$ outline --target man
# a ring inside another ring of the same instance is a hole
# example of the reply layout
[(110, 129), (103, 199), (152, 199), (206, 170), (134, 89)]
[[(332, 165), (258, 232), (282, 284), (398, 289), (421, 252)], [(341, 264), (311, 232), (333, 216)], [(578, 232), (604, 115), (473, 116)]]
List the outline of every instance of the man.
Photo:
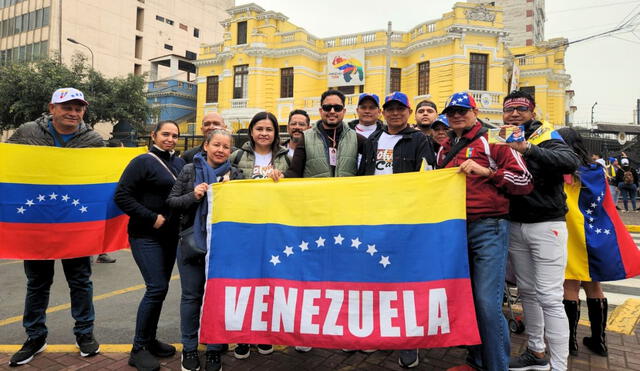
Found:
[(606, 166), (606, 165), (605, 161), (600, 154), (594, 154), (596, 153), (592, 154), (592, 159), (594, 162), (600, 164), (604, 169)]
[(204, 139), (206, 139), (206, 135), (210, 132), (217, 129), (226, 129), (227, 127), (222, 117), (219, 113), (215, 112), (209, 112), (203, 117), (202, 122), (201, 131), (203, 135), (203, 143), (184, 152), (181, 157), (185, 160), (186, 163), (190, 163), (193, 162), (193, 157), (198, 153), (203, 151), (204, 147)]
[(617, 158), (611, 157), (609, 160), (609, 164), (606, 168), (606, 174), (614, 204), (617, 210), (621, 210), (618, 204), (618, 200), (620, 192), (619, 193), (618, 184), (616, 180), (618, 172), (622, 171), (618, 162)]
[(518, 153), (506, 146), (488, 143), (487, 131), (478, 120), (478, 109), (472, 96), (466, 92), (454, 93), (448, 100), (444, 112), (452, 129), (447, 140), (443, 142), (438, 154), (438, 167), (444, 168), (459, 166), (461, 171), (466, 174), (467, 188), (466, 200), (467, 212), (467, 232), (470, 274), (479, 332), (482, 344), (470, 347), (467, 363), (476, 369), (497, 370), (505, 371), (508, 366), (510, 351), (509, 332), (506, 320), (502, 312), (502, 305), (508, 246), (508, 221), (506, 217), (509, 211), (509, 201), (505, 194), (520, 195), (530, 193), (533, 187), (531, 176)]
[(567, 258), (567, 230), (565, 216), (567, 209), (563, 187), (564, 182), (563, 175), (573, 173), (580, 166), (580, 161), (571, 148), (554, 134), (553, 127), (535, 120), (535, 99), (526, 92), (514, 91), (505, 97), (503, 105), (503, 121), (508, 125), (524, 126), (526, 141), (509, 143), (508, 146), (521, 153), (533, 178), (534, 188), (530, 194), (510, 197), (510, 216), (509, 253), (523, 307), (528, 344), (524, 354), (510, 360), (510, 370), (548, 369), (549, 363), (545, 358), (545, 334), (550, 353), (550, 366), (554, 370), (566, 370), (569, 350), (569, 324), (562, 301), (564, 275)]
[(382, 129), (383, 123), (379, 120), (380, 114), (379, 98), (376, 94), (368, 93), (362, 93), (359, 97), (356, 112), (359, 118), (348, 123), (349, 127), (366, 138)]
[[(73, 88), (63, 88), (55, 91), (48, 106), (49, 114), (21, 125), (9, 139), (9, 143), (48, 146), (82, 148), (87, 147), (104, 147), (102, 137), (85, 124), (82, 119), (88, 105), (82, 92)], [(31, 361), (36, 354), (41, 352), (47, 347), (46, 338), (48, 333), (45, 321), (51, 286), (53, 282), (55, 260), (32, 260), (24, 262), (24, 268), (27, 279), (27, 286), (23, 322), (28, 338), (20, 350), (11, 357), (10, 366), (22, 365)], [(93, 335), (95, 314), (92, 300), (93, 296), (93, 288), (91, 279), (91, 257), (85, 257), (61, 260), (70, 291), (71, 303), (71, 313), (76, 322), (73, 331), (76, 337), (76, 342), (82, 357), (93, 356), (99, 352), (99, 345)]]
[(621, 166), (616, 175), (615, 181), (617, 184), (618, 190), (622, 196), (624, 208), (624, 212), (629, 212), (628, 203), (629, 199), (631, 202), (631, 211), (636, 211), (636, 198), (639, 182), (637, 171), (630, 166), (629, 158), (623, 156), (620, 160)]
[[(429, 140), (423, 134), (409, 126), (408, 121), (412, 112), (407, 95), (399, 91), (386, 96), (383, 108), (383, 113), (387, 126), (381, 128), (370, 135), (364, 145), (362, 159), (359, 170), (359, 175), (378, 175), (419, 171), (424, 161), (430, 166), (435, 166), (435, 154)], [(417, 348), (408, 350), (401, 350), (398, 362), (402, 367), (411, 368), (416, 367), (419, 363), (419, 354)]]
[(289, 178), (306, 177), (339, 177), (356, 175), (357, 169), (357, 155), (362, 152), (362, 145), (366, 139), (347, 126), (343, 121), (345, 113), (345, 97), (343, 93), (337, 90), (327, 90), (321, 96), (321, 107), (319, 111), (321, 118), (312, 129), (304, 132), (302, 140), (297, 145), (289, 168), (283, 175)]
[(291, 160), (293, 157), (293, 155), (298, 143), (302, 140), (304, 131), (310, 128), (310, 118), (307, 112), (301, 109), (297, 109), (290, 112), (287, 127), (287, 131), (289, 135), (289, 139), (282, 143), (283, 146), (289, 150), (287, 155)]
[(415, 119), (416, 121), (416, 128), (424, 134), (428, 136), (432, 136), (431, 124), (436, 120), (438, 116), (437, 107), (435, 103), (429, 100), (420, 101), (416, 107)]

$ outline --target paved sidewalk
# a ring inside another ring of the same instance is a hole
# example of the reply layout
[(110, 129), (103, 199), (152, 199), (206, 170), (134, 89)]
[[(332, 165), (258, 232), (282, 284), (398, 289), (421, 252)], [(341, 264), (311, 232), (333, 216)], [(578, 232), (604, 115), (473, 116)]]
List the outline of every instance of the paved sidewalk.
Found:
[[(277, 347), (273, 354), (264, 356), (252, 351), (251, 357), (246, 360), (235, 360), (230, 351), (223, 358), (223, 367), (224, 371), (257, 370), (269, 371), (278, 370), (367, 370), (375, 371), (390, 370), (401, 370), (397, 362), (397, 351), (378, 351), (371, 354), (357, 353), (346, 353), (339, 350), (315, 349), (308, 353), (298, 353), (291, 347)], [(609, 357), (602, 357), (592, 354), (581, 345), (579, 356), (570, 358), (569, 370), (640, 370), (640, 338), (639, 334), (625, 335), (609, 332), (607, 336), (609, 348)], [(38, 356), (29, 364), (11, 370), (134, 370), (127, 365), (128, 353), (122, 351), (129, 346), (116, 346), (122, 352), (112, 353), (106, 352), (90, 358), (83, 358), (77, 353), (46, 351)], [(414, 370), (444, 370), (463, 365), (466, 354), (466, 350), (459, 348), (439, 348), (420, 350), (421, 364)], [(525, 335), (512, 335), (512, 354), (520, 354), (525, 348)], [(163, 370), (180, 370), (180, 356), (178, 354), (172, 358), (162, 359)], [(11, 353), (0, 353), (0, 369), (9, 369), (8, 364)], [(580, 343), (583, 336), (589, 335), (588, 327), (580, 325), (578, 332)]]

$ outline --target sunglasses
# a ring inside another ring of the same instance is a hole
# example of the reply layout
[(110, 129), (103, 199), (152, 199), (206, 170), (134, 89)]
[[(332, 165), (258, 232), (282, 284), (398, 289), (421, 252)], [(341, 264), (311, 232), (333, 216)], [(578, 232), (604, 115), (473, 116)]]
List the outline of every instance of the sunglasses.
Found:
[(507, 107), (503, 108), (503, 112), (506, 113), (510, 113), (514, 111), (515, 110), (519, 112), (526, 112), (530, 110), (530, 108), (526, 106), (517, 106), (515, 107)]
[(469, 108), (459, 107), (450, 107), (445, 114), (447, 116), (453, 116), (457, 114), (461, 115), (462, 116), (466, 115), (467, 113), (470, 109)]
[(326, 112), (330, 112), (332, 109), (336, 112), (341, 112), (344, 108), (344, 106), (343, 105), (335, 104), (334, 105), (328, 104), (325, 104), (321, 105), (322, 110)]

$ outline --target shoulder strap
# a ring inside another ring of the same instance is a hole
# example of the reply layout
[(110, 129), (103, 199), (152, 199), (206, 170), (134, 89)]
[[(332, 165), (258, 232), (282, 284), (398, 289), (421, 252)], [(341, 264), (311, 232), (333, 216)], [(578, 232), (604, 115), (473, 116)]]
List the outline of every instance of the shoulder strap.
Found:
[(445, 168), (446, 166), (457, 154), (460, 151), (476, 140), (487, 132), (487, 128), (481, 128), (478, 132), (473, 138), (469, 140), (463, 137), (453, 146), (451, 148), (449, 152), (445, 157), (441, 165), (438, 166), (441, 168)]
[(232, 162), (232, 165), (237, 168), (245, 152), (243, 149), (240, 149), (239, 154), (237, 154), (234, 158)]
[(154, 158), (167, 170), (174, 180), (174, 181), (177, 179), (175, 175), (169, 168), (162, 159), (161, 159), (155, 154), (151, 152), (148, 152), (148, 154), (152, 156)]

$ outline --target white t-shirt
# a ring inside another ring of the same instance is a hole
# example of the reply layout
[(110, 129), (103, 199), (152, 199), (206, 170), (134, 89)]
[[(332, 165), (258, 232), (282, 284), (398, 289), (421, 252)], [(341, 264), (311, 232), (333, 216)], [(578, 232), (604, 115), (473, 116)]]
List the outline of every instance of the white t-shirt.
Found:
[(273, 170), (271, 163), (272, 158), (272, 154), (271, 152), (265, 155), (255, 153), (255, 158), (253, 171), (252, 178), (255, 179), (265, 178), (269, 176)]
[(371, 125), (366, 126), (359, 123), (355, 126), (355, 128), (357, 133), (367, 138), (376, 130), (377, 126), (375, 123)]
[(383, 132), (380, 137), (378, 142), (378, 146), (376, 156), (376, 163), (375, 167), (376, 169), (374, 175), (393, 174), (393, 154), (394, 148), (397, 143), (402, 137), (402, 135), (390, 135), (385, 132)]
[(292, 159), (293, 157), (295, 149), (291, 148), (290, 144), (288, 144), (287, 149), (288, 149), (288, 152), (287, 157), (288, 155), (289, 159)]

